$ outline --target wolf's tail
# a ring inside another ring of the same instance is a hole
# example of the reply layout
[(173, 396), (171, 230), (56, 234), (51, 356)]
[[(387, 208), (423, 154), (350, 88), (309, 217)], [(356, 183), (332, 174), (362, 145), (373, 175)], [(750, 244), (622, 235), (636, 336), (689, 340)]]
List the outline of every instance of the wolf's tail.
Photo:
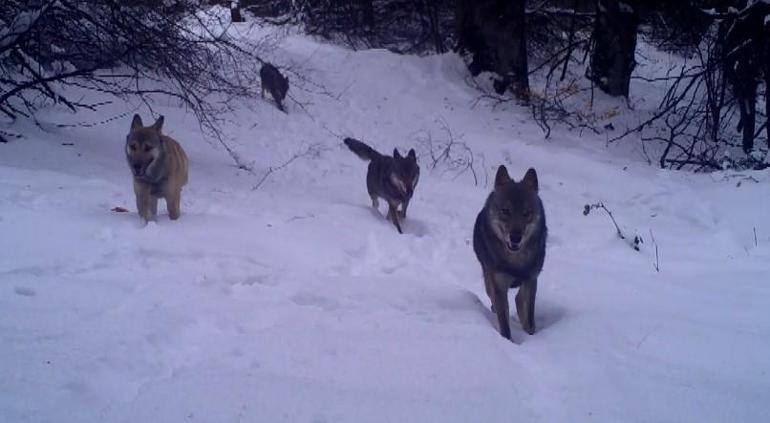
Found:
[(352, 138), (347, 137), (343, 141), (350, 150), (362, 159), (368, 161), (372, 160), (381, 156), (382, 155), (366, 144), (362, 142)]

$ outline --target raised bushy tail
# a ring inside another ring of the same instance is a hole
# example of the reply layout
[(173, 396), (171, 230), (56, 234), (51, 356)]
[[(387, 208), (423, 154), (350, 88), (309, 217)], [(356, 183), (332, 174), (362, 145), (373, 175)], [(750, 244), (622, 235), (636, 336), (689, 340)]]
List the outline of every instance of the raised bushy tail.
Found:
[(347, 137), (342, 141), (348, 146), (350, 150), (362, 159), (368, 161), (372, 160), (381, 156), (382, 155), (366, 144), (362, 142), (352, 138)]

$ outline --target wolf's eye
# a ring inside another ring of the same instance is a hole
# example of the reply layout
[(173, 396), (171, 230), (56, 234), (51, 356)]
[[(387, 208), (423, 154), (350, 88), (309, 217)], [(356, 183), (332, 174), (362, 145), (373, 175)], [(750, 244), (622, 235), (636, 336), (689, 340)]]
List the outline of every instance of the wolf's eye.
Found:
[(151, 146), (145, 146), (144, 149), (145, 152), (150, 152), (152, 148)]
[(135, 144), (131, 144), (129, 148), (130, 148), (131, 151), (136, 151), (137, 148)]
[(532, 216), (532, 212), (529, 210), (528, 210), (524, 212), (524, 216), (526, 219), (530, 219)]
[(501, 210), (500, 208), (500, 213), (505, 217), (510, 217), (512, 214), (510, 209), (506, 208), (502, 208)]

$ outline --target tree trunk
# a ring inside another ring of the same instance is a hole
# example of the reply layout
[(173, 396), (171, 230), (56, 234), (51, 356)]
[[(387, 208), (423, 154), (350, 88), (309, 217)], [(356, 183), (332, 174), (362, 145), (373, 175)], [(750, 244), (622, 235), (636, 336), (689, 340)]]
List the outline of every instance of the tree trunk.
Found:
[[(765, 111), (766, 115), (765, 126), (765, 130), (767, 134), (767, 148), (770, 149), (770, 63), (765, 64)], [(769, 63), (770, 61), (770, 53), (765, 56)], [(770, 50), (770, 48), (767, 49)]]
[(513, 72), (513, 90), (517, 97), (527, 100), (529, 99), (528, 70), (528, 59), (526, 44), (526, 29), (525, 0), (513, 0), (512, 26), (513, 48), (510, 58), (510, 66)]
[[(767, 136), (766, 142), (769, 149), (770, 149), (770, 22), (763, 25), (762, 38), (761, 44), (763, 47), (762, 57), (765, 91), (766, 136)], [(767, 16), (770, 16), (770, 10), (766, 10)], [(766, 16), (764, 19), (768, 19)]]
[(765, 73), (765, 81), (767, 81), (767, 71), (770, 67), (766, 62), (769, 60), (767, 30), (765, 23), (770, 15), (770, 3), (757, 2), (750, 5), (733, 17), (725, 36), (723, 49), (725, 53), (723, 65), (725, 74), (732, 87), (733, 93), (739, 106), (740, 118), (738, 129), (742, 134), (742, 149), (748, 155), (753, 151), (756, 125), (756, 112), (757, 90), (760, 77), (760, 72)]
[(241, 13), (240, 2), (236, 0), (237, 1), (232, 1), (230, 8), (231, 14), (231, 22), (237, 23), (238, 22), (244, 22), (244, 20)]
[(631, 74), (636, 64), (635, 59), (636, 36), (639, 19), (637, 0), (597, 0), (597, 13), (592, 38), (592, 46), (589, 66), (586, 76), (596, 84), (600, 89), (613, 96), (623, 96), (628, 97)]
[(745, 154), (749, 154), (753, 151), (754, 145), (754, 140), (756, 125), (756, 83), (747, 82), (743, 84), (743, 92), (736, 95), (740, 96), (739, 100), (740, 122), (739, 126), (742, 128), (742, 148)]
[(458, 0), (456, 12), (458, 51), (472, 53), (472, 60), (468, 68), (474, 76), (485, 70), (497, 73), (500, 78), (494, 84), (497, 92), (501, 94), (509, 88), (521, 100), (528, 100), (528, 72), (525, 18), (525, 0)]
[(438, 7), (435, 1), (431, 0), (422, 0), (422, 7), (427, 19), (427, 26), (435, 48), (436, 53), (445, 53), (446, 51), (441, 34), (441, 30)]
[(374, 9), (372, 0), (359, 0), (359, 6), (361, 10), (362, 14), (362, 23), (368, 30), (373, 31), (374, 29)]

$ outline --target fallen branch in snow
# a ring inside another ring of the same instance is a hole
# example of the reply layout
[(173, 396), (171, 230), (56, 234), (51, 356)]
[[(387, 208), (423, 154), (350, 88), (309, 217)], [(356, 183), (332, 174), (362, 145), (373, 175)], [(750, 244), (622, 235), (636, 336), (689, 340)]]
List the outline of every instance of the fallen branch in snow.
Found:
[(585, 204), (583, 212), (584, 216), (587, 216), (592, 210), (596, 209), (600, 209), (604, 210), (611, 220), (614, 226), (615, 226), (616, 232), (619, 238), (625, 241), (636, 251), (640, 251), (640, 246), (643, 242), (643, 239), (638, 235), (636, 235), (632, 238), (628, 238), (622, 231), (614, 218), (613, 214), (611, 212), (602, 202), (591, 204)]
[(272, 174), (285, 168), (297, 159), (309, 156), (317, 156), (320, 151), (320, 147), (316, 144), (311, 144), (305, 149), (294, 154), (288, 159), (284, 162), (279, 165), (274, 167), (270, 166), (257, 183), (251, 190), (256, 190), (260, 188), (269, 177)]
[(429, 131), (423, 131), (416, 136), (416, 141), (423, 151), (429, 158), (430, 162), (428, 166), (431, 170), (435, 170), (441, 164), (445, 165), (447, 171), (455, 173), (455, 179), (468, 171), (472, 174), (475, 187), (479, 184), (479, 176), (475, 167), (475, 154), (465, 142), (461, 141), (463, 135), (455, 136), (446, 121), (442, 118), (438, 118), (434, 122), (441, 126), (441, 131), (446, 135), (439, 139), (434, 139), (432, 135)]
[(310, 219), (317, 217), (312, 213), (308, 213), (307, 215), (299, 216), (294, 216), (284, 221), (287, 223), (297, 220)]
[[(520, 103), (516, 97), (510, 97), (502, 95), (483, 87), (481, 85), (476, 77), (470, 76), (465, 78), (465, 81), (467, 85), (480, 93), (480, 95), (473, 100), (470, 105), (471, 109), (475, 109), (483, 100), (489, 100), (491, 104), (491, 109), (496, 110), (498, 106), (509, 103), (511, 103), (515, 105)], [(490, 78), (493, 82), (494, 85), (494, 79)]]
[(5, 131), (4, 130), (0, 130), (0, 143), (8, 143), (10, 138), (11, 139), (18, 139), (23, 138), (23, 136), (19, 134), (14, 133)]
[(728, 174), (723, 176), (722, 180), (726, 181), (730, 179), (738, 179), (738, 182), (736, 183), (736, 187), (741, 187), (742, 183), (744, 182), (760, 183), (760, 180), (757, 179), (750, 175), (746, 175), (741, 173), (737, 174)]
[(659, 255), (658, 245), (653, 234), (652, 229), (650, 229), (650, 236), (653, 244), (655, 248), (655, 262), (654, 266), (655, 270), (659, 273), (660, 272), (660, 268)]
[(238, 153), (231, 148), (225, 141), (223, 137), (218, 131), (213, 134), (217, 140), (225, 149), (236, 165), (238, 169), (244, 170), (250, 173), (254, 174), (254, 172), (252, 164), (245, 162)]
[[(313, 116), (307, 109), (305, 106), (306, 103), (301, 102), (295, 98), (295, 97), (290, 94), (288, 94), (289, 99), (293, 101), (297, 106), (299, 106), (302, 111), (306, 113), (309, 118), (314, 122), (315, 122), (315, 118)], [(285, 110), (284, 113), (288, 114)]]

